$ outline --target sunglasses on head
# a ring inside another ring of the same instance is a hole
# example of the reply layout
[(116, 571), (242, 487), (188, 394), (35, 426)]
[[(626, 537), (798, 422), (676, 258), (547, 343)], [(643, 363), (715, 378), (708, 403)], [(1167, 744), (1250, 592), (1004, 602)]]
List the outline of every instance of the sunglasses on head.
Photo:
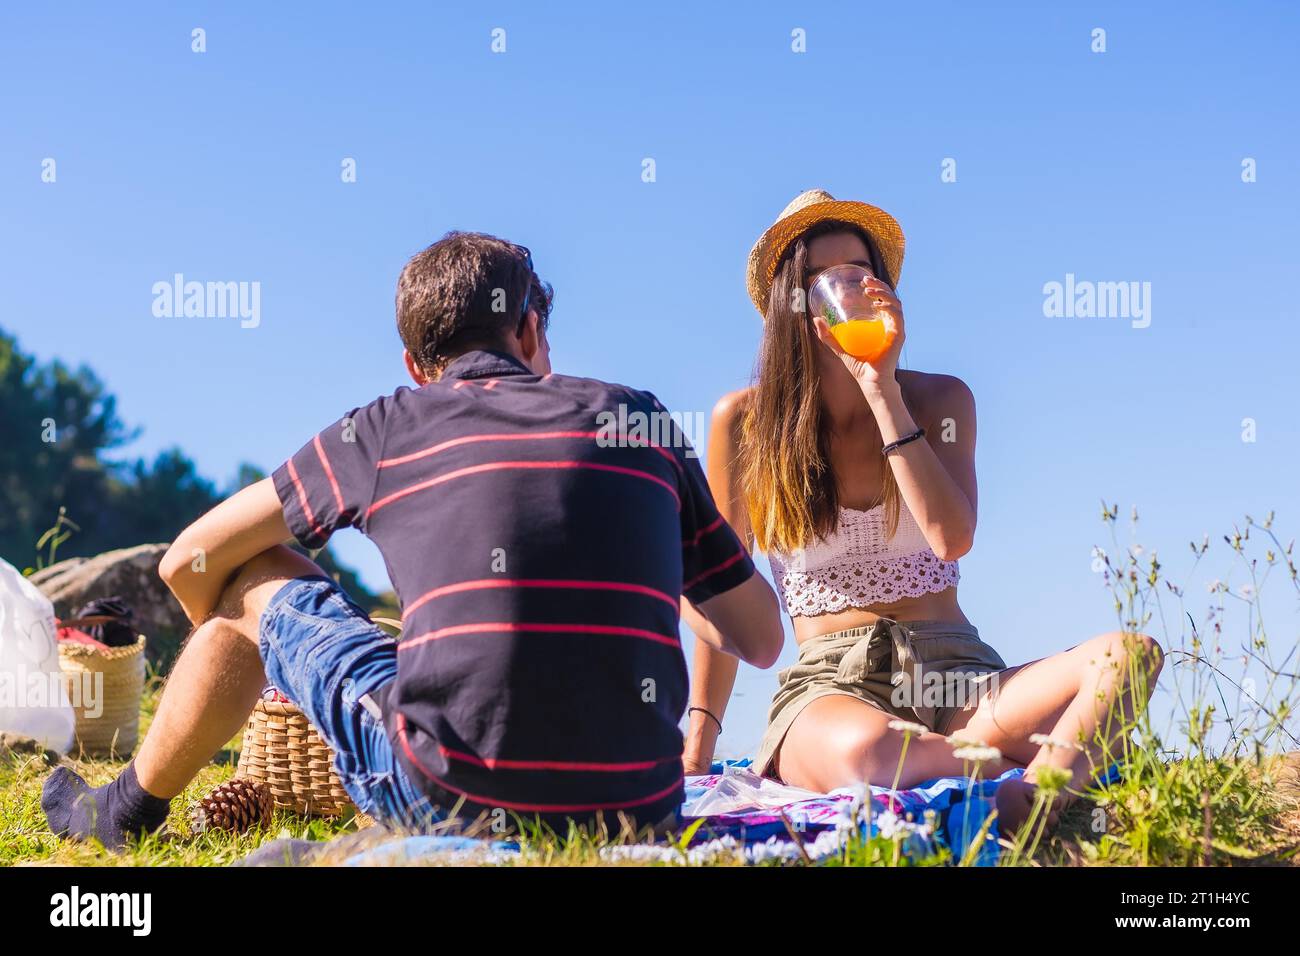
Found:
[(528, 271), (528, 283), (522, 305), (518, 330), (518, 334), (522, 336), (530, 304), (533, 282), (534, 268), (531, 253), (526, 247), (517, 246), (524, 254), (526, 267)]

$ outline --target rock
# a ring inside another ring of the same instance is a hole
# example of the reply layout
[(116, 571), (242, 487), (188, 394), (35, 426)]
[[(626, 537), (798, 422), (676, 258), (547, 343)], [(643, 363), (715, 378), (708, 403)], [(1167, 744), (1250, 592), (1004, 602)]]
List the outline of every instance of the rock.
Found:
[(1300, 811), (1300, 749), (1284, 754), (1281, 758), (1281, 766), (1275, 776), (1276, 788), (1283, 798)]
[(191, 626), (182, 609), (158, 575), (158, 566), (169, 545), (165, 542), (109, 551), (92, 558), (71, 558), (34, 573), (30, 579), (54, 604), (56, 615), (66, 619), (91, 600), (118, 595), (133, 608), (137, 627), (147, 638), (147, 657), (154, 665), (167, 666), (172, 661)]
[(57, 752), (47, 749), (38, 741), (33, 738), (11, 732), (0, 732), (0, 759), (8, 754), (29, 755), (39, 755), (51, 766), (58, 763), (60, 758)]

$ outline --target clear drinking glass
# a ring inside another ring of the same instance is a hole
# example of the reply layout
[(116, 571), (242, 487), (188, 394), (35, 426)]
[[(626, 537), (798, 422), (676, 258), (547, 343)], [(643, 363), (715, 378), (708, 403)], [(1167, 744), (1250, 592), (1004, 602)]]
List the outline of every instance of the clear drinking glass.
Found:
[(819, 273), (809, 292), (809, 305), (813, 314), (824, 318), (841, 348), (850, 355), (862, 361), (874, 362), (887, 352), (893, 340), (893, 335), (879, 315), (873, 303), (874, 296), (864, 291), (862, 282), (873, 274), (862, 266), (846, 264), (829, 268)]

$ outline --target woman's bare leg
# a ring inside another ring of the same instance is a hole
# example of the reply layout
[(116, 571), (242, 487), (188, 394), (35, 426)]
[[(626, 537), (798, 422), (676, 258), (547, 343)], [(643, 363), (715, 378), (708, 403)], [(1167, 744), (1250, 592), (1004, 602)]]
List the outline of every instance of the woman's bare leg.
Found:
[[(995, 691), (985, 696), (974, 711), (958, 711), (948, 730), (996, 746), (1007, 756), (1026, 765), (1025, 783), (999, 793), (999, 809), (1007, 826), (1015, 827), (1032, 804), (1032, 787), (1039, 769), (1052, 766), (1070, 773), (1070, 786), (1081, 787), (1092, 768), (1100, 766), (1131, 728), (1133, 721), (1148, 702), (1164, 659), (1158, 644), (1149, 636), (1108, 632), (1056, 655), (1002, 671)], [(1032, 734), (1043, 734), (1066, 746), (1038, 745), (1029, 741)], [(1074, 799), (1062, 793), (1062, 807)]]
[[(1013, 759), (1024, 763), (1030, 772), (1043, 765), (1076, 771), (1075, 783), (1080, 783), (1089, 766), (1102, 760), (1105, 749), (1113, 748), (1151, 696), (1163, 659), (1159, 646), (1148, 636), (1108, 632), (1056, 655), (1000, 672), (996, 692), (986, 695), (974, 711), (958, 711), (948, 730), (996, 746)], [(1084, 750), (1034, 745), (1028, 737), (1041, 733), (1065, 744), (1082, 743)]]
[[(896, 784), (903, 789), (940, 776), (959, 775), (970, 771), (970, 764), (953, 756), (953, 747), (944, 736), (929, 732), (911, 736), (900, 774), (899, 763), (905, 738), (903, 733), (887, 727), (894, 718), (868, 703), (843, 695), (821, 697), (808, 704), (795, 720), (774, 760), (778, 776), (789, 784), (821, 792), (865, 782), (884, 788)], [(1023, 764), (1006, 758), (981, 766), (982, 776), (995, 776)]]
[[(981, 767), (984, 777), (995, 777), (1013, 767), (1026, 767), (1026, 785), (999, 790), (999, 808), (1005, 828), (1014, 828), (1029, 809), (1036, 770), (1047, 765), (1070, 771), (1074, 786), (1082, 784), (1089, 769), (1103, 759), (1106, 747), (1113, 747), (1148, 700), (1163, 660), (1159, 647), (1151, 637), (1109, 632), (1059, 654), (1000, 672), (996, 686), (972, 711), (957, 711), (946, 733), (998, 747), (1004, 758)], [(789, 784), (823, 792), (865, 781), (875, 786), (890, 786), (894, 781), (905, 737), (887, 726), (891, 717), (873, 706), (839, 694), (813, 700), (794, 721), (775, 759), (777, 775)], [(953, 756), (953, 747), (943, 735), (926, 733), (911, 738), (897, 785), (905, 788), (935, 777), (966, 773), (970, 766)], [(1083, 740), (1083, 750), (1030, 743), (1033, 734), (1044, 734), (1067, 745)]]

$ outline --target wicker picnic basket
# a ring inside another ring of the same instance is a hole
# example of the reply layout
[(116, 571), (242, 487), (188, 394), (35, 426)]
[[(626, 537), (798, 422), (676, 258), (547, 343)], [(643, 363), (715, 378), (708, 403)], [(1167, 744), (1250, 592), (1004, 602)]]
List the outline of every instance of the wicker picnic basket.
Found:
[(60, 665), (75, 715), (76, 743), (83, 755), (126, 757), (133, 753), (138, 742), (140, 705), (144, 681), (146, 639), (142, 634), (133, 645), (104, 649), (69, 641), (59, 641)]
[(335, 817), (355, 808), (353, 802), (340, 783), (333, 766), (334, 753), (298, 707), (286, 701), (260, 699), (250, 717), (244, 733), (236, 776), (263, 783), (270, 789), (277, 807), (287, 808), (304, 815), (322, 817)]

